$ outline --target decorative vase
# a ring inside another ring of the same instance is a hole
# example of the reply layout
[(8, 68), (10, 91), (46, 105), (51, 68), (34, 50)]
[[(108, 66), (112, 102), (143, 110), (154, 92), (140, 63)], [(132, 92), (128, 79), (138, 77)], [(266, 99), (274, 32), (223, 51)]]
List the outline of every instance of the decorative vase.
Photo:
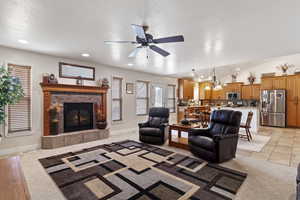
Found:
[(253, 74), (250, 73), (250, 76), (248, 78), (249, 83), (252, 85), (254, 82), (256, 78)]
[(287, 75), (288, 68), (289, 69), (294, 67), (294, 65), (288, 64), (286, 63), (277, 67), (278, 68), (282, 71), (282, 75)]
[(232, 74), (231, 77), (232, 77), (232, 81), (233, 83), (237, 81), (237, 75), (236, 74)]
[(57, 108), (56, 108), (49, 110), (50, 122), (50, 135), (57, 135), (58, 133), (58, 115)]
[(96, 122), (96, 125), (98, 129), (106, 129), (107, 125), (107, 122), (105, 121), (100, 121)]

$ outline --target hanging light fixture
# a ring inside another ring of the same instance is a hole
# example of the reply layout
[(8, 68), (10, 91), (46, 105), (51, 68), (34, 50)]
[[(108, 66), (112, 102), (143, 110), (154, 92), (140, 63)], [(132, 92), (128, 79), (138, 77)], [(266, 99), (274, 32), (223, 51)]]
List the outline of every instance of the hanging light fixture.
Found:
[(214, 90), (218, 90), (222, 89), (222, 86), (220, 81), (218, 80), (217, 79), (215, 71), (215, 68), (213, 68), (213, 72), (212, 81), (213, 88)]
[(206, 85), (204, 89), (205, 90), (210, 90), (212, 88), (208, 85)]

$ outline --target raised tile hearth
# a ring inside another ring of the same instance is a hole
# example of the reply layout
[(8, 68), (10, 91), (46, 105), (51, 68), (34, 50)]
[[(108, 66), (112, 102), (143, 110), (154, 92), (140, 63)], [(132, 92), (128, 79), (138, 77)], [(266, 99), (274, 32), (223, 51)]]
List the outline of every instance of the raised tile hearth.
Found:
[(43, 136), (42, 139), (42, 148), (45, 149), (52, 149), (71, 145), (80, 144), (80, 143), (89, 142), (97, 140), (104, 139), (109, 137), (109, 129), (90, 129), (92, 130), (87, 130), (74, 132), (65, 134), (62, 134), (50, 136)]

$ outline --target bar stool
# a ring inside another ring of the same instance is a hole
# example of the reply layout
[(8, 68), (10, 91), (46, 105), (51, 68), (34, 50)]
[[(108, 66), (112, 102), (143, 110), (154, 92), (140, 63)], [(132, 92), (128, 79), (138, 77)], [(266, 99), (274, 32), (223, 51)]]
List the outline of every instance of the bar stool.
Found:
[(245, 137), (249, 140), (247, 141), (251, 141), (252, 140), (252, 136), (250, 130), (251, 126), (250, 126), (253, 115), (253, 112), (252, 111), (248, 112), (248, 114), (247, 119), (245, 124), (241, 123), (240, 128), (245, 128), (246, 132), (246, 135), (241, 135), (240, 133), (240, 137), (242, 138)]

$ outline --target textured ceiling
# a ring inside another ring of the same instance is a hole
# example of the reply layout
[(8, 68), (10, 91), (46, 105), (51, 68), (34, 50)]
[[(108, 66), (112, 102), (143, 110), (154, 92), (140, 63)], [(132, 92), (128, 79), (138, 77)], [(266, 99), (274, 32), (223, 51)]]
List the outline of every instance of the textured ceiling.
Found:
[[(254, 0), (248, 1), (228, 0), (224, 1), (214, 0), (98, 0), (0, 0), (0, 45), (29, 50), (57, 56), (91, 61), (103, 64), (165, 75), (179, 75), (188, 72), (193, 68), (200, 70), (212, 66), (222, 66), (242, 62), (292, 54), (300, 52), (300, 11), (300, 0)], [(107, 45), (102, 42), (106, 40), (134, 40), (135, 37), (130, 26), (132, 24), (146, 24), (150, 26), (149, 32), (156, 37), (161, 37), (180, 34), (185, 36), (185, 43), (164, 44), (158, 45), (171, 53), (170, 57), (164, 58), (157, 54), (149, 52), (149, 59), (146, 59), (146, 52), (142, 52), (135, 58), (127, 58), (128, 54), (134, 49), (134, 45), (127, 44), (119, 45)], [(27, 40), (29, 44), (22, 44), (18, 42), (19, 38)], [(88, 53), (92, 56), (84, 59), (80, 53)], [(131, 62), (134, 66), (127, 66)]]

